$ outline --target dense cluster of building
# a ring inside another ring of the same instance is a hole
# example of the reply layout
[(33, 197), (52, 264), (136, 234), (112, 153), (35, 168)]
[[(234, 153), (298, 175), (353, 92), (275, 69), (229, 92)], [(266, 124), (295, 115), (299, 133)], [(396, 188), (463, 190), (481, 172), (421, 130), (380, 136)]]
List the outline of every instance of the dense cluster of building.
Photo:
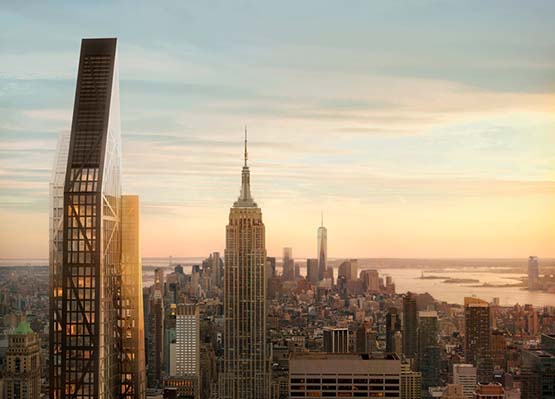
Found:
[[(199, 264), (162, 266), (151, 271), (154, 284), (143, 288), (139, 242), (139, 198), (122, 195), (120, 161), (119, 103), (115, 39), (85, 39), (82, 45), (71, 135), (61, 135), (51, 186), (50, 284), (29, 268), (0, 270), (0, 311), (5, 339), (0, 342), (1, 375), (0, 391), (6, 399), (49, 397), (53, 399), (178, 398), (210, 399), (307, 398), (369, 398), (416, 399), (430, 397), (455, 399), (488, 398), (555, 398), (555, 306), (536, 310), (532, 305), (505, 307), (473, 297), (465, 298), (463, 306), (437, 302), (428, 294), (397, 293), (394, 281), (355, 259), (338, 261), (327, 259), (327, 231), (322, 221), (317, 230), (316, 257), (296, 262), (292, 248), (284, 248), (282, 259), (267, 256), (262, 212), (251, 195), (246, 132), (240, 196), (229, 211), (224, 257), (215, 251)], [(530, 258), (531, 284), (535, 285), (537, 260)]]

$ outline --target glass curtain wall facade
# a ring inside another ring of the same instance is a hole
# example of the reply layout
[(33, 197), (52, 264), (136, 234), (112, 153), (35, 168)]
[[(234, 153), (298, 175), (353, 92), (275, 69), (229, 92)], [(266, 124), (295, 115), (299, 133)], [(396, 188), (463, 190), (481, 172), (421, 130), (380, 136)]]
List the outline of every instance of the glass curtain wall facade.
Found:
[(122, 293), (123, 333), (122, 386), (122, 398), (144, 398), (146, 393), (145, 352), (144, 343), (145, 342), (142, 285), (142, 270), (139, 229), (139, 197), (135, 195), (123, 195), (121, 204), (122, 242)]
[(62, 239), (62, 263), (60, 268), (53, 270), (53, 301), (52, 311), (54, 330), (51, 336), (51, 356), (50, 398), (119, 398), (121, 386), (122, 335), (121, 270), (121, 240), (120, 217), (121, 207), (120, 168), (120, 125), (118, 84), (116, 54), (116, 39), (84, 39), (82, 43), (64, 188)]
[(55, 384), (59, 382), (58, 378), (61, 374), (61, 353), (58, 349), (61, 342), (61, 327), (60, 323), (62, 311), (62, 285), (61, 281), (62, 275), (63, 251), (63, 228), (64, 190), (70, 135), (70, 131), (64, 131), (59, 134), (49, 189), (50, 202), (49, 235), (50, 233), (49, 246), (50, 284), (50, 306), (49, 310), (50, 314), (49, 335), (49, 367), (50, 373), (49, 378), (51, 387), (56, 387)]

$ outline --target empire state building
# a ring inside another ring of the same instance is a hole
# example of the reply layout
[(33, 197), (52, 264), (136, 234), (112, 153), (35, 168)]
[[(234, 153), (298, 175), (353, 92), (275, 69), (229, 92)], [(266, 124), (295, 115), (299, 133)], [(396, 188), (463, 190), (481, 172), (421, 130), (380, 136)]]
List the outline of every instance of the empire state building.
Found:
[(250, 190), (250, 172), (247, 163), (247, 139), (245, 130), (244, 165), (242, 169), (242, 182), (240, 196), (230, 210), (229, 223), (226, 228), (225, 270), (224, 275), (224, 310), (225, 320), (224, 343), (224, 372), (220, 387), (220, 398), (239, 399), (256, 399), (269, 397), (270, 360), (266, 340), (266, 301), (265, 268), (266, 253), (265, 242), (265, 227), (263, 223), (261, 210), (253, 200)]

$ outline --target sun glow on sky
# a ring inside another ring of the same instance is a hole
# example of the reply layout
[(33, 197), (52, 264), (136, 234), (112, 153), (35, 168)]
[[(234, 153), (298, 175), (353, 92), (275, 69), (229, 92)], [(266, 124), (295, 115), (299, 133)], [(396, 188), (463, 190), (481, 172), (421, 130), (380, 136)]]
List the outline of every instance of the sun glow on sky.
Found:
[[(291, 246), (297, 257), (315, 257), (320, 211), (324, 210), (330, 257), (518, 257), (555, 255), (555, 52), (554, 2), (458, 2), (412, 1), (401, 4), (389, 2), (304, 2), (262, 4), (255, 2), (224, 2), (214, 6), (193, 3), (158, 6), (153, 3), (104, 5), (69, 3), (1, 6), (0, 54), (0, 226), (0, 257), (48, 257), (48, 186), (58, 132), (70, 129), (81, 37), (118, 37), (123, 153), (124, 192), (140, 195), (143, 256), (202, 256), (223, 249), (228, 210), (239, 194), (242, 159), (242, 126), (248, 124), (252, 192), (264, 214), (268, 255), (280, 256), (282, 247)], [(132, 8), (133, 18), (121, 19)]]

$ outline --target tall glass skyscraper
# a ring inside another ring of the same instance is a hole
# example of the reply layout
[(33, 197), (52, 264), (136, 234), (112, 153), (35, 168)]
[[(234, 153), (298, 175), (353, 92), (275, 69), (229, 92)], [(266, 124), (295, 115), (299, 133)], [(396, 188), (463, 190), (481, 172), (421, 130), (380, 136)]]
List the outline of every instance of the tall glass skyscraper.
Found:
[(250, 172), (247, 163), (247, 142), (245, 133), (245, 149), (241, 191), (238, 199), (230, 210), (229, 223), (226, 228), (225, 268), (224, 273), (224, 313), (225, 319), (224, 342), (224, 368), (220, 388), (220, 398), (239, 399), (254, 399), (270, 397), (269, 381), (270, 366), (269, 353), (266, 340), (266, 300), (265, 267), (266, 256), (265, 241), (265, 228), (263, 223), (261, 210), (253, 200), (250, 190)]
[[(50, 315), (52, 324), (50, 332), (50, 398), (100, 398), (141, 397), (135, 384), (139, 374), (132, 376), (125, 364), (126, 359), (136, 363), (132, 368), (144, 374), (144, 363), (140, 364), (140, 356), (128, 359), (126, 351), (131, 345), (128, 339), (139, 339), (137, 331), (128, 335), (127, 329), (142, 329), (141, 320), (142, 306), (126, 305), (136, 300), (134, 292), (140, 292), (139, 285), (136, 290), (125, 290), (122, 283), (122, 225), (120, 119), (116, 48), (116, 39), (84, 39), (82, 42), (72, 124), (63, 189), (63, 207), (58, 192), (60, 175), (56, 172), (52, 187), (51, 272), (52, 278)], [(136, 261), (133, 267), (126, 268), (125, 273), (137, 274)], [(126, 323), (126, 317), (133, 313), (134, 323)], [(140, 277), (135, 275), (134, 284), (140, 284)], [(63, 140), (58, 148), (63, 150)], [(61, 150), (57, 158), (62, 160)]]
[(318, 255), (317, 253), (319, 276), (319, 281), (323, 280), (325, 275), (327, 264), (327, 230), (323, 224), (323, 215), (322, 213), (321, 221), (321, 225), (318, 229), (317, 247)]

